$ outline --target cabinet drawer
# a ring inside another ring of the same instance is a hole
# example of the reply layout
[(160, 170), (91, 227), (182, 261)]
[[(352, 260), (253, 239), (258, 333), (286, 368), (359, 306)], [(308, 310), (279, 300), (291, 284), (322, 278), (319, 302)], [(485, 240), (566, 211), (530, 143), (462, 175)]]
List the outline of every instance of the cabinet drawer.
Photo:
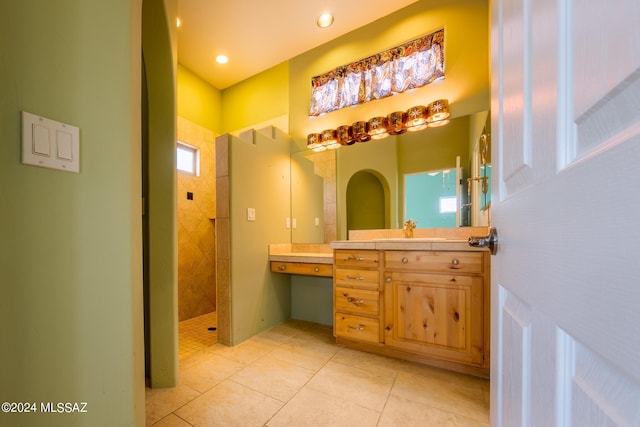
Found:
[(288, 262), (271, 261), (271, 272), (304, 275), (332, 277), (333, 273), (333, 267), (331, 264)]
[(439, 251), (384, 251), (384, 264), (386, 269), (437, 272), (474, 273), (483, 273), (483, 254), (479, 252), (467, 252), (461, 251), (457, 252)]
[(379, 256), (378, 251), (372, 250), (346, 250), (342, 249), (335, 251), (334, 260), (336, 266), (352, 267), (359, 268), (378, 268), (379, 264)]
[(337, 287), (335, 289), (335, 310), (341, 312), (345, 311), (357, 314), (378, 316), (379, 312), (379, 291), (357, 289)]
[(335, 330), (336, 336), (350, 339), (375, 343), (379, 342), (379, 319), (358, 316), (341, 313), (336, 313), (335, 318)]
[(379, 274), (378, 270), (366, 270), (352, 269), (336, 268), (334, 281), (336, 285), (339, 285), (351, 287), (359, 287), (373, 289), (379, 289)]

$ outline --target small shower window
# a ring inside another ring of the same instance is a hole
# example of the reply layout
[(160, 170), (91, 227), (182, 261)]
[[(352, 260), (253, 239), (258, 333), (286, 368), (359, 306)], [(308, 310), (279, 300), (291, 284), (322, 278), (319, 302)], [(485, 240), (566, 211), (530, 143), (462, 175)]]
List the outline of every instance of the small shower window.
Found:
[(457, 209), (457, 199), (454, 195), (454, 197), (440, 197), (439, 202), (439, 211), (441, 214), (450, 213), (455, 213)]
[(198, 148), (184, 143), (178, 140), (177, 147), (177, 167), (178, 171), (195, 176), (199, 176), (199, 152)]

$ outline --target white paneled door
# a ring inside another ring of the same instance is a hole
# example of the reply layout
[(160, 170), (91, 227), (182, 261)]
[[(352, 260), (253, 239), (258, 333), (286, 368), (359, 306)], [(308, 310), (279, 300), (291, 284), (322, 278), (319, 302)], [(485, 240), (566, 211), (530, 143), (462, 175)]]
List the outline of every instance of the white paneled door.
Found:
[(499, 234), (499, 251), (492, 259), (492, 320), (491, 422), (492, 426), (640, 426), (640, 0), (491, 0), (492, 53), (492, 157), (494, 174), (492, 222)]

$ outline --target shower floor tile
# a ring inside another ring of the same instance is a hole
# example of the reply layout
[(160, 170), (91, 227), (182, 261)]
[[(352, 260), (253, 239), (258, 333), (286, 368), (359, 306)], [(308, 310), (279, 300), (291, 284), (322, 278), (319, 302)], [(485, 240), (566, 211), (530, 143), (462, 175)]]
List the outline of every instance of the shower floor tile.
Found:
[(208, 329), (217, 327), (217, 317), (216, 312), (211, 312), (200, 316), (182, 321), (178, 323), (179, 337), (179, 359), (183, 359), (193, 354), (212, 346), (217, 343), (217, 331), (212, 331)]

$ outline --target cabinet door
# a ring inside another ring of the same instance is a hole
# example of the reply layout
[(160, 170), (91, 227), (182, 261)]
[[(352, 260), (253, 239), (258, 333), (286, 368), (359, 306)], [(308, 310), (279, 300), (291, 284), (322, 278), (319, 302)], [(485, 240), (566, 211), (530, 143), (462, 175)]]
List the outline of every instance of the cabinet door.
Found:
[(384, 324), (386, 345), (418, 354), (433, 356), (453, 361), (477, 365), (483, 365), (483, 327), (483, 278), (474, 276), (462, 276), (413, 273), (385, 272), (385, 315)]

